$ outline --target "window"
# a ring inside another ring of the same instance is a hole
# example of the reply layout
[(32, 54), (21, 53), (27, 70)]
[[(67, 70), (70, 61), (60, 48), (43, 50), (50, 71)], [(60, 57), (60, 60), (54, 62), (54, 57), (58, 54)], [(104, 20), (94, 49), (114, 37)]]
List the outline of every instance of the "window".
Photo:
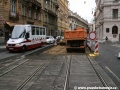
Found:
[(38, 16), (38, 20), (41, 20), (41, 15), (39, 11)]
[(40, 26), (40, 35), (42, 35), (42, 28)]
[(47, 15), (45, 15), (45, 21), (47, 24)]
[(117, 26), (113, 26), (112, 29), (112, 34), (118, 34), (118, 27)]
[(45, 35), (45, 28), (43, 28), (43, 35)]
[(32, 35), (35, 35), (35, 27), (32, 27)]
[(39, 27), (36, 27), (36, 35), (39, 35)]
[(34, 19), (38, 19), (36, 17), (36, 10), (34, 13)]
[(120, 0), (115, 0), (115, 2), (118, 2)]
[(31, 19), (32, 15), (31, 12), (32, 14), (32, 12), (30, 7), (28, 13), (29, 11), (29, 16)]
[(118, 19), (118, 9), (113, 9), (113, 19)]
[(26, 14), (25, 6), (26, 5), (22, 4), (22, 15), (25, 16)]
[(16, 0), (10, 0), (10, 12), (12, 16), (16, 16)]
[(106, 28), (106, 33), (109, 33), (109, 28)]
[(0, 37), (3, 36), (3, 31), (4, 30), (0, 29)]

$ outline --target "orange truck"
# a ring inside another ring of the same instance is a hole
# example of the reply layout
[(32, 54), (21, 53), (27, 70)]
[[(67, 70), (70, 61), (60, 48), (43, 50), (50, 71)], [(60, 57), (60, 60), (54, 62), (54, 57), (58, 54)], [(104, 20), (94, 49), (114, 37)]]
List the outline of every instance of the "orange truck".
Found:
[(86, 42), (87, 36), (87, 32), (86, 28), (84, 28), (80, 27), (82, 28), (77, 28), (74, 30), (65, 30), (64, 33), (64, 38), (66, 41), (66, 48), (67, 52), (71, 51), (73, 49), (78, 49), (83, 50), (84, 53), (86, 49)]

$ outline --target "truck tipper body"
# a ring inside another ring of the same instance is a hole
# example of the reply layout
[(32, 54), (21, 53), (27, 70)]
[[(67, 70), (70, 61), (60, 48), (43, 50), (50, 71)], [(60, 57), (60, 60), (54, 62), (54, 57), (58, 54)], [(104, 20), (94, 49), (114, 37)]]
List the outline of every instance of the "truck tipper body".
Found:
[(74, 30), (65, 30), (64, 33), (64, 38), (66, 41), (66, 48), (67, 52), (71, 51), (71, 49), (80, 49), (84, 51), (85, 53), (86, 47), (86, 42), (87, 32), (85, 28), (77, 28)]

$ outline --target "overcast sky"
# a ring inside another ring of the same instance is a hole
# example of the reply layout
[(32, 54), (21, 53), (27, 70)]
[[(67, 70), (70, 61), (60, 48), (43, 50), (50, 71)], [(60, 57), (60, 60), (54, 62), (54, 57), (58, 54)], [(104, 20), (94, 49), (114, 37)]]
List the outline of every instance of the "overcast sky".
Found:
[(92, 11), (94, 11), (96, 4), (95, 5), (95, 0), (68, 0), (69, 2), (69, 9), (73, 11), (73, 12), (77, 12), (78, 14), (79, 15), (83, 18), (89, 22), (91, 22), (93, 18)]

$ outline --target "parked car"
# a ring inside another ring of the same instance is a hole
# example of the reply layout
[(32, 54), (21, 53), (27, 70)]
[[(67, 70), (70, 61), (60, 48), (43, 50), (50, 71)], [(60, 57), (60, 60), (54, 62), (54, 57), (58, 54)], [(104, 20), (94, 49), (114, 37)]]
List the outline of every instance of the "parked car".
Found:
[(54, 43), (55, 42), (55, 38), (54, 40), (53, 36), (46, 36), (46, 43), (51, 44), (49, 43)]
[(66, 40), (65, 42), (64, 36), (61, 36), (59, 43), (61, 45), (66, 45)]

